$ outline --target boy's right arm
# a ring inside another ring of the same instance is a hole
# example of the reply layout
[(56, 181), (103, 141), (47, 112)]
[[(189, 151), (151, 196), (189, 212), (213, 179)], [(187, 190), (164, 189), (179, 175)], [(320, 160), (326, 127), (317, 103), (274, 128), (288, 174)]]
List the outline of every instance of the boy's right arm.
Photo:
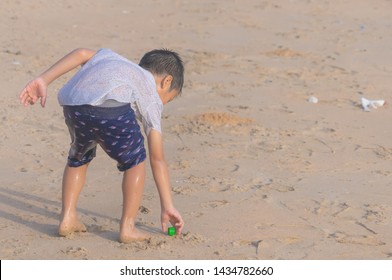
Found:
[(150, 160), (151, 165), (153, 174), (159, 194), (160, 198), (161, 208), (161, 219), (162, 229), (165, 233), (167, 229), (167, 225), (169, 222), (176, 227), (176, 231), (179, 236), (184, 226), (184, 222), (182, 218), (180, 213), (174, 207), (171, 195), (171, 191), (169, 179), (169, 174), (167, 165), (166, 161), (164, 157), (163, 144), (163, 140), (160, 132), (153, 129), (148, 133), (148, 141)]
[(21, 92), (19, 97), (20, 101), (24, 106), (33, 105), (40, 99), (41, 106), (44, 107), (45, 105), (47, 93), (47, 86), (60, 76), (85, 63), (93, 56), (95, 55), (96, 51), (84, 48), (78, 48), (68, 54), (58, 61), (48, 69), (36, 78), (27, 84), (25, 88)]

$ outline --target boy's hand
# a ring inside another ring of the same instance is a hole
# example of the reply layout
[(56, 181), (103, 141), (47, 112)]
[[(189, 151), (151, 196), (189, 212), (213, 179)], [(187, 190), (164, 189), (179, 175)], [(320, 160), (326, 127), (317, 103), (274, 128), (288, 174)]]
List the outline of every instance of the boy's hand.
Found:
[(40, 99), (40, 103), (42, 107), (44, 107), (46, 102), (47, 92), (47, 85), (44, 80), (39, 77), (38, 77), (27, 84), (26, 86), (21, 92), (19, 97), (20, 101), (24, 106), (33, 105)]
[(167, 232), (167, 225), (169, 221), (176, 229), (176, 234), (179, 235), (180, 235), (182, 230), (184, 226), (184, 222), (180, 214), (175, 208), (173, 208), (166, 210), (162, 210), (161, 218), (162, 228), (163, 232)]

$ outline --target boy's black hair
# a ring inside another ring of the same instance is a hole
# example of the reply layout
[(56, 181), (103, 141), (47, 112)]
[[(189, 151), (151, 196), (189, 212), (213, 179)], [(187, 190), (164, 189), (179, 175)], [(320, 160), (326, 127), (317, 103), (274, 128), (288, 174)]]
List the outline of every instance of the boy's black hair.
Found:
[(179, 55), (175, 52), (171, 51), (167, 49), (161, 49), (148, 52), (142, 57), (138, 65), (156, 75), (163, 76), (167, 75), (171, 75), (173, 78), (170, 89), (170, 91), (174, 89), (178, 90), (180, 94), (184, 83), (184, 68), (183, 63)]

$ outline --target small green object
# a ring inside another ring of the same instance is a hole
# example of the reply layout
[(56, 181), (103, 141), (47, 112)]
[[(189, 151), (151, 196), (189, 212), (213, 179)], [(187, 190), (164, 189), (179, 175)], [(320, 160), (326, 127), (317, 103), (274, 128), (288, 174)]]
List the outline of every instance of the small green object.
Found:
[(170, 236), (174, 236), (176, 233), (176, 228), (174, 227), (169, 227), (168, 230), (168, 235)]

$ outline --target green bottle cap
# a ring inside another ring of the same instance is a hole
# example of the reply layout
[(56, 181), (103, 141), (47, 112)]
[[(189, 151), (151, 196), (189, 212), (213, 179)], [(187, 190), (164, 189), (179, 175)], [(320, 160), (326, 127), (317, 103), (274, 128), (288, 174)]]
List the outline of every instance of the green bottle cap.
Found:
[(176, 228), (174, 227), (169, 227), (168, 230), (168, 235), (170, 236), (174, 236), (176, 233)]

